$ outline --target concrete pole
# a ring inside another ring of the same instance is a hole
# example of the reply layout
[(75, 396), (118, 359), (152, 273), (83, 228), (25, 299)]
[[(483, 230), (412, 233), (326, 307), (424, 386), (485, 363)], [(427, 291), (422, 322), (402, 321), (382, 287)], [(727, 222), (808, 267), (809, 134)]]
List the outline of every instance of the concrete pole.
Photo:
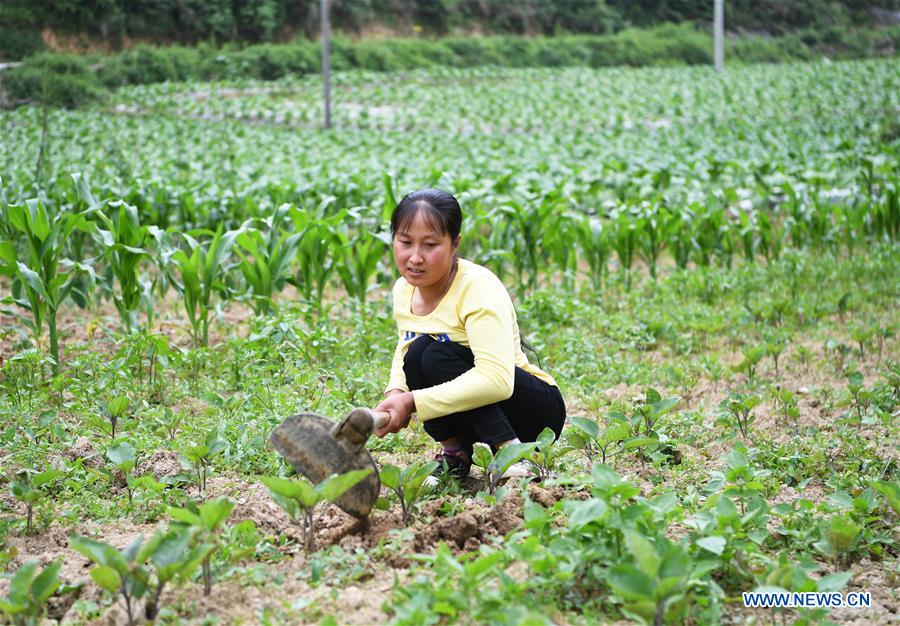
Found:
[(330, 129), (331, 125), (331, 106), (330, 83), (330, 61), (329, 54), (330, 50), (329, 13), (328, 0), (321, 0), (320, 8), (321, 18), (322, 69), (323, 73), (324, 99), (324, 129)]
[(714, 0), (714, 65), (716, 72), (722, 73), (724, 69), (724, 0)]

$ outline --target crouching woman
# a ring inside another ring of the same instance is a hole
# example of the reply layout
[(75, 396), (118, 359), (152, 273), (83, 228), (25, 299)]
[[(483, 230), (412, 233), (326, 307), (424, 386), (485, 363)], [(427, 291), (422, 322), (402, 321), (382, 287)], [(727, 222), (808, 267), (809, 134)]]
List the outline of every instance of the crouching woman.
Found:
[[(390, 413), (390, 421), (375, 432), (381, 437), (407, 427), (414, 411), (423, 422), (424, 429), (442, 448), (434, 457), (440, 464), (436, 471), (464, 479), (469, 473), (474, 442), (485, 442), (495, 451), (506, 444), (535, 440), (544, 427), (550, 427), (559, 437), (565, 420), (565, 405), (558, 387), (551, 376), (529, 362), (522, 348), (515, 310), (504, 284), (488, 269), (458, 256), (462, 218), (461, 207), (453, 195), (437, 189), (421, 189), (404, 196), (390, 217), (394, 258), (400, 275), (393, 288), (393, 313), (399, 335), (384, 400), (374, 409)], [(509, 469), (506, 476), (527, 475), (524, 463)]]

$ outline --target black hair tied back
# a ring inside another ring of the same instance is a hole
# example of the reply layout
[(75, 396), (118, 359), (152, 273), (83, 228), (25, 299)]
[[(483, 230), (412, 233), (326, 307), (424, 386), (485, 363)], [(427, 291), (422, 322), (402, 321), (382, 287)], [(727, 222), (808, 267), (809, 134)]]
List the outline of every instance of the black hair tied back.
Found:
[(401, 199), (394, 210), (391, 217), (391, 232), (392, 236), (405, 229), (408, 225), (420, 211), (424, 211), (423, 216), (433, 227), (443, 234), (448, 234), (454, 242), (460, 236), (462, 221), (462, 212), (458, 201), (452, 194), (436, 188), (425, 188), (410, 192)]

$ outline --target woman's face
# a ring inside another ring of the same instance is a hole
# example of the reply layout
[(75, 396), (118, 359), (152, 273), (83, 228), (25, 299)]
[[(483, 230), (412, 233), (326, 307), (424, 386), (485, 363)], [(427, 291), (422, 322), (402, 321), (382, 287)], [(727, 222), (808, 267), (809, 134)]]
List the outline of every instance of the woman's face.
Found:
[(458, 241), (454, 243), (448, 233), (443, 233), (438, 230), (423, 217), (423, 211), (419, 210), (412, 220), (395, 233), (393, 240), (393, 248), (396, 265), (400, 273), (409, 284), (422, 290), (441, 285), (451, 271)]

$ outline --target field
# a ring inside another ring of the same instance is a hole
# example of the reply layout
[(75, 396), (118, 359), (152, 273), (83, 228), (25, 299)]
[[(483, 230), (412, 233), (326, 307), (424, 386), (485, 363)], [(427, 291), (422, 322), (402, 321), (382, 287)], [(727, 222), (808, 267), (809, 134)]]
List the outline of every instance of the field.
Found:
[[(167, 624), (393, 624), (798, 623), (888, 624), (900, 621), (900, 469), (898, 465), (900, 226), (900, 74), (893, 60), (733, 68), (720, 77), (708, 69), (479, 69), (338, 74), (333, 87), (335, 129), (322, 132), (319, 79), (161, 84), (120, 89), (103, 105), (72, 111), (26, 107), (0, 113), (0, 567), (0, 611), (13, 623), (38, 623), (44, 609), (66, 624), (162, 623)], [(309, 410), (336, 418), (380, 400), (397, 336), (388, 299), (395, 276), (386, 217), (404, 192), (428, 184), (455, 192), (465, 213), (461, 255), (490, 267), (509, 286), (532, 357), (558, 380), (570, 419), (560, 440), (544, 439), (526, 453), (542, 479), (492, 486), (481, 469), (463, 483), (424, 489), (415, 471), (437, 451), (419, 425), (368, 444), (387, 486), (366, 525), (340, 512), (321, 488), (313, 525), (304, 526), (307, 492), (268, 477), (295, 478), (268, 442), (268, 434), (288, 415)], [(870, 592), (870, 607), (745, 609), (740, 593), (755, 590)]]

